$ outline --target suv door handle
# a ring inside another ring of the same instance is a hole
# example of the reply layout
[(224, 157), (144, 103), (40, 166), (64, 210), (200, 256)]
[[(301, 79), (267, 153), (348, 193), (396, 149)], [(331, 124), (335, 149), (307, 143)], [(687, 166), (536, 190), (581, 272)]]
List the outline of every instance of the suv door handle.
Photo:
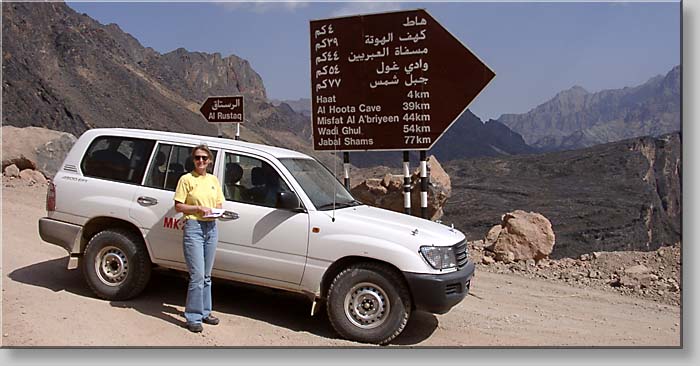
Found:
[(222, 214), (221, 219), (226, 220), (235, 220), (239, 218), (239, 214), (231, 211), (226, 211)]
[(157, 199), (151, 197), (141, 196), (137, 198), (137, 201), (138, 203), (143, 206), (152, 206), (157, 204), (158, 203)]

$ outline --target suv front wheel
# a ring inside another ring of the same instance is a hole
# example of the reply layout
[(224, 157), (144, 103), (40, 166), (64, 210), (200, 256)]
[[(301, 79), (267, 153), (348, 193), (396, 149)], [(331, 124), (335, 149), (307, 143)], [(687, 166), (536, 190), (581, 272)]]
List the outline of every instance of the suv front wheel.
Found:
[(86, 281), (92, 290), (98, 297), (109, 300), (126, 300), (139, 294), (146, 286), (150, 278), (151, 270), (151, 263), (145, 247), (137, 236), (128, 230), (118, 229), (109, 229), (100, 232), (93, 236), (88, 243), (81, 264), (83, 274)]
[(372, 263), (363, 263), (354, 265), (340, 272), (334, 279), (328, 291), (327, 312), (332, 325), (339, 334), (345, 338), (362, 342), (381, 344), (387, 344), (402, 332), (409, 318), (411, 311), (411, 299), (403, 278), (399, 274), (384, 266)]

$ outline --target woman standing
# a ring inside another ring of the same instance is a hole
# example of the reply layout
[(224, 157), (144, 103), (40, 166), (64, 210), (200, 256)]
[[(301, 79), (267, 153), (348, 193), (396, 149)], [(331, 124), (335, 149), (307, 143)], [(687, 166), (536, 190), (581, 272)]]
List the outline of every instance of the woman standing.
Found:
[(211, 276), (218, 239), (216, 219), (204, 217), (211, 214), (213, 208), (221, 208), (224, 198), (221, 186), (216, 176), (207, 173), (207, 168), (212, 162), (213, 156), (207, 145), (199, 145), (192, 149), (192, 156), (195, 166), (193, 171), (182, 176), (178, 182), (174, 198), (176, 211), (184, 213), (186, 221), (184, 226), (183, 245), (184, 256), (189, 273), (189, 282), (185, 310), (185, 316), (188, 329), (193, 332), (199, 332), (203, 330), (202, 323), (214, 325), (219, 324), (219, 319), (212, 315)]

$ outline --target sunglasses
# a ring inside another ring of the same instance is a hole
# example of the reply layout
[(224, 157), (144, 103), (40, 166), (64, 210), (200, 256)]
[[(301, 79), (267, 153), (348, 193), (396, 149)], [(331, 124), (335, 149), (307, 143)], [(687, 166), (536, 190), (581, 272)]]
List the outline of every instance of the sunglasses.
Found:
[(207, 156), (194, 156), (194, 160), (197, 161), (197, 160), (208, 161), (209, 157)]

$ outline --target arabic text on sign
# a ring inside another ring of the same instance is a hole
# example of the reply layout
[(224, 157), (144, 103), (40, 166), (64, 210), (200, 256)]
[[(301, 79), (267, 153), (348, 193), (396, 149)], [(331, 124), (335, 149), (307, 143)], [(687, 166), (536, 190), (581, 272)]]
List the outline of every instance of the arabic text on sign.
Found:
[(316, 57), (315, 61), (317, 66), (320, 63), (337, 61), (339, 60), (338, 51), (326, 51), (321, 54), (321, 56)]
[(424, 29), (414, 34), (409, 32), (408, 31), (404, 37), (399, 37), (399, 41), (406, 42), (410, 41), (416, 43), (425, 39), (426, 39), (426, 29)]
[(318, 51), (327, 47), (336, 46), (338, 46), (338, 42), (337, 38), (325, 38), (315, 44), (315, 51)]
[(331, 25), (323, 25), (319, 29), (315, 31), (315, 38), (328, 34), (328, 35), (333, 34), (333, 26)]
[(414, 16), (413, 18), (407, 17), (406, 16), (406, 20), (402, 25), (405, 27), (419, 26), (423, 26), (427, 24), (427, 23), (426, 19), (421, 17), (419, 20), (418, 16)]
[(220, 100), (218, 99), (217, 98), (211, 108), (214, 111), (225, 108), (232, 109), (232, 110), (237, 108), (240, 106), (240, 102), (238, 99), (233, 103), (224, 103)]

